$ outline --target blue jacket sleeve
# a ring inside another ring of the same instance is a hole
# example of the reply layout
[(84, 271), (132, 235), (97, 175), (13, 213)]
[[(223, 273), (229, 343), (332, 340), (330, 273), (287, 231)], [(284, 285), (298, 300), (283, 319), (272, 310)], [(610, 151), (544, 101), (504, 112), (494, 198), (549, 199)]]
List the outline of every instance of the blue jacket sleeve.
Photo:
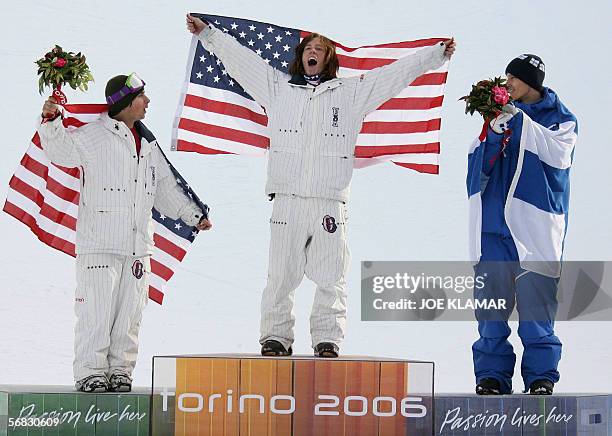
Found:
[(486, 176), (490, 176), (495, 163), (497, 160), (502, 150), (502, 143), (504, 135), (495, 133), (489, 126), (486, 139), (483, 143), (484, 149), (482, 171)]

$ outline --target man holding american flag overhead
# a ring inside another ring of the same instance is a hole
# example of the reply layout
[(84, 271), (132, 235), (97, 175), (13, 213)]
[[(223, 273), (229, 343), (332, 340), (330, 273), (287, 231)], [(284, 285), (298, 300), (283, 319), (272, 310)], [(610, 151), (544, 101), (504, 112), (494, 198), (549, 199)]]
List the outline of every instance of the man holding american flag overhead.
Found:
[(131, 375), (135, 365), (138, 348), (138, 336), (142, 312), (147, 301), (147, 292), (154, 244), (152, 214), (153, 207), (160, 213), (201, 230), (209, 230), (208, 208), (184, 191), (152, 134), (140, 120), (144, 119), (149, 100), (144, 91), (145, 82), (133, 73), (128, 76), (120, 75), (109, 80), (105, 92), (109, 109), (94, 121), (71, 130), (65, 126), (55, 98), (51, 97), (43, 104), (42, 115), (43, 119), (38, 131), (44, 153), (53, 164), (71, 168), (80, 167), (80, 196), (76, 226), (77, 282), (75, 305), (76, 314), (74, 375), (77, 390), (86, 392), (117, 391), (131, 391)]
[(454, 52), (456, 44), (451, 39), (422, 49), (388, 65), (351, 78), (337, 78), (339, 64), (334, 43), (319, 34), (311, 34), (303, 38), (295, 50), (295, 58), (287, 74), (274, 68), (256, 52), (242, 45), (233, 37), (192, 15), (187, 15), (187, 29), (199, 38), (203, 47), (223, 62), (224, 68), (254, 100), (266, 110), (270, 140), (266, 192), (274, 201), (272, 216), (268, 282), (263, 292), (261, 308), (261, 353), (266, 356), (291, 355), (294, 337), (293, 294), (305, 274), (318, 285), (310, 318), (312, 343), (316, 357), (337, 357), (344, 334), (346, 319), (346, 274), (349, 261), (349, 252), (346, 242), (346, 206), (355, 158), (355, 144), (365, 116), (399, 93), (409, 83), (427, 71), (441, 67)]

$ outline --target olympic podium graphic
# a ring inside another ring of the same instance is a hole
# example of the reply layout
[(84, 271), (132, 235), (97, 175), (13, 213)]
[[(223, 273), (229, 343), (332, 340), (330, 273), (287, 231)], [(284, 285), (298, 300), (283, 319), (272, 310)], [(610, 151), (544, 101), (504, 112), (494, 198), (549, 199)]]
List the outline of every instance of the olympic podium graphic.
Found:
[(348, 435), (361, 436), (378, 435), (393, 436), (433, 434), (433, 363), (364, 357), (344, 357), (337, 359), (320, 359), (309, 357), (273, 358), (250, 355), (217, 355), (213, 356), (171, 356), (154, 358), (153, 378), (151, 434), (155, 436), (168, 435), (220, 436), (257, 435), (282, 436)]
[(60, 435), (83, 436), (199, 436), (203, 435), (218, 436), (429, 436), (485, 435), (522, 436), (526, 435), (603, 436), (612, 435), (612, 394), (557, 394), (545, 397), (522, 394), (483, 397), (472, 394), (433, 394), (434, 366), (432, 362), (356, 357), (344, 357), (337, 359), (319, 359), (311, 357), (271, 358), (252, 355), (203, 355), (199, 356), (160, 356), (154, 358), (152, 387), (136, 388), (133, 392), (89, 394), (77, 392), (70, 386), (0, 386), (0, 436)]

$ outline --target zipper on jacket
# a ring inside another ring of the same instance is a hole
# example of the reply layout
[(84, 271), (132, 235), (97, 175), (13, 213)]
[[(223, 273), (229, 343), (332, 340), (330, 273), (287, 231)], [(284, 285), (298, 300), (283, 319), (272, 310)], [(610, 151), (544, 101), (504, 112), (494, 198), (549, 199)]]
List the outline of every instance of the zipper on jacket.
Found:
[[(133, 142), (133, 152), (136, 153), (136, 176), (134, 185), (133, 204), (133, 227), (132, 232), (133, 244), (133, 248), (132, 252), (134, 257), (136, 255), (137, 217), (137, 211), (136, 207), (138, 195), (138, 183), (140, 164), (140, 157), (136, 149), (135, 138), (134, 140), (133, 135), (131, 135)], [(141, 145), (141, 151), (142, 149), (142, 143)]]

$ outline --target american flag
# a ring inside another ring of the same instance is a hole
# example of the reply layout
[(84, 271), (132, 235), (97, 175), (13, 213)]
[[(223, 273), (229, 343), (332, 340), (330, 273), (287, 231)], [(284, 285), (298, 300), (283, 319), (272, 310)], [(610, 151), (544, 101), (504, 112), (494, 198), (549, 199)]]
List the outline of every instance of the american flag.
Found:
[[(78, 213), (80, 182), (80, 169), (61, 167), (51, 163), (44, 153), (38, 133), (35, 133), (27, 150), (9, 184), (9, 188), (3, 210), (30, 228), (40, 241), (71, 256), (75, 256), (76, 225)], [(163, 302), (165, 285), (172, 276), (177, 266), (183, 259), (198, 231), (181, 220), (174, 221), (153, 209), (152, 214), (154, 221), (154, 250), (151, 260), (152, 273), (149, 282), (149, 298), (160, 304)], [(71, 129), (76, 129), (98, 118), (101, 113), (107, 110), (107, 105), (102, 104), (65, 105), (64, 127)], [(170, 165), (171, 170), (186, 193), (202, 208), (206, 207), (198, 198), (174, 167)]]
[[(186, 77), (174, 124), (172, 146), (174, 150), (196, 152), (206, 154), (237, 154), (264, 155), (269, 145), (266, 113), (226, 71), (221, 60), (203, 48), (195, 36), (191, 45)], [(386, 161), (421, 172), (437, 174), (439, 170), (438, 161), (440, 150), (439, 133), (441, 121), (441, 111), (447, 74), (448, 61), (441, 68), (422, 75), (410, 84), (398, 95), (385, 103), (365, 118), (355, 149), (355, 167), (363, 167)], [(310, 32), (254, 21), (213, 15), (193, 14), (236, 38), (240, 43), (254, 51), (273, 67), (286, 73), (294, 56), (294, 48)], [(425, 47), (433, 45), (448, 38), (425, 39), (351, 48), (335, 43), (340, 65), (339, 77), (356, 76), (375, 68), (386, 65)]]

